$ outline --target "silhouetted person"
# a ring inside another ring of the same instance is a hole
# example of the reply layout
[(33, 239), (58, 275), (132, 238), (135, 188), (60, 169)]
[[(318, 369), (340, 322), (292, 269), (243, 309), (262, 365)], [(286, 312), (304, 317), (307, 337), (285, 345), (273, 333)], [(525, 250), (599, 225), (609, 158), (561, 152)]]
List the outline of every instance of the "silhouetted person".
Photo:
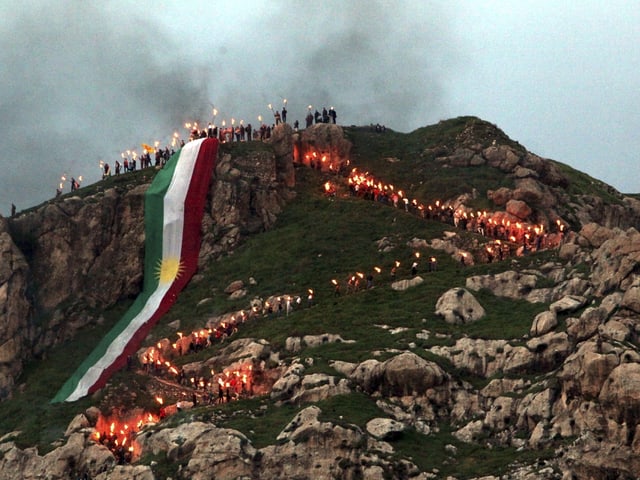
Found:
[(331, 123), (336, 124), (336, 120), (337, 114), (334, 108), (335, 107), (331, 107), (329, 113), (330, 118), (331, 116)]
[(12, 203), (11, 206), (11, 217), (14, 217), (16, 213), (16, 208), (15, 204)]

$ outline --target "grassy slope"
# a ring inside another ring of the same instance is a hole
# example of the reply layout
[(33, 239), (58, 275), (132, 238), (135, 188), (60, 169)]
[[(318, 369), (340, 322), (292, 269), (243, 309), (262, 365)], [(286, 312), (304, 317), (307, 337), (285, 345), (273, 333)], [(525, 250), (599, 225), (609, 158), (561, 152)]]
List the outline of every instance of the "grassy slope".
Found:
[[(352, 128), (347, 130), (347, 136), (354, 144), (354, 163), (363, 166), (361, 170), (369, 171), (384, 182), (393, 184), (405, 191), (410, 198), (417, 198), (426, 203), (432, 203), (436, 200), (448, 199), (464, 193), (471, 192), (474, 188), (480, 192), (501, 187), (513, 187), (513, 182), (504, 175), (496, 175), (496, 170), (486, 166), (471, 168), (450, 168), (436, 162), (432, 153), (427, 150), (437, 146), (447, 146), (452, 152), (459, 136), (469, 124), (483, 131), (477, 133), (487, 146), (494, 140), (507, 141), (505, 136), (488, 124), (472, 117), (461, 117), (417, 130), (409, 134), (405, 134), (389, 131), (383, 134), (372, 131), (368, 128)], [(479, 199), (474, 207), (483, 209), (489, 206), (484, 199)], [(399, 161), (389, 161), (390, 157)]]
[[(180, 318), (184, 330), (202, 326), (210, 316), (246, 307), (247, 300), (229, 302), (221, 291), (233, 280), (254, 277), (258, 284), (249, 288), (249, 297), (285, 293), (304, 293), (310, 287), (316, 291), (317, 304), (313, 308), (296, 311), (289, 316), (254, 321), (244, 326), (237, 335), (264, 338), (280, 349), (289, 335), (321, 333), (340, 333), (344, 338), (357, 340), (356, 344), (332, 344), (300, 352), (303, 357), (312, 356), (316, 360), (313, 370), (336, 374), (328, 365), (328, 360), (337, 359), (355, 362), (370, 358), (372, 350), (403, 349), (412, 341), (424, 348), (440, 340), (416, 341), (415, 333), (423, 329), (452, 335), (450, 341), (464, 334), (478, 337), (519, 339), (527, 332), (534, 315), (546, 306), (497, 299), (483, 292), (478, 297), (490, 315), (484, 320), (466, 328), (447, 325), (433, 314), (436, 299), (447, 289), (463, 285), (466, 276), (511, 268), (511, 263), (483, 265), (462, 269), (459, 264), (439, 252), (425, 251), (424, 255), (436, 255), (439, 260), (439, 272), (423, 273), (426, 283), (405, 292), (394, 292), (388, 286), (388, 271), (395, 259), (402, 262), (398, 277), (408, 277), (408, 268), (414, 252), (405, 245), (413, 237), (428, 239), (440, 236), (448, 226), (435, 222), (427, 222), (395, 209), (343, 195), (332, 201), (321, 195), (320, 186), (326, 178), (314, 171), (299, 169), (297, 173), (299, 195), (285, 209), (273, 230), (248, 239), (234, 254), (210, 265), (202, 272), (204, 279), (189, 285), (171, 311), (154, 331), (149, 342), (171, 333), (166, 324)], [(89, 398), (71, 405), (50, 405), (48, 401), (66, 378), (125, 309), (125, 304), (105, 313), (105, 324), (48, 353), (46, 361), (35, 362), (27, 368), (22, 379), (24, 386), (14, 399), (3, 403), (0, 434), (13, 430), (22, 430), (20, 445), (39, 445), (43, 451), (61, 435), (74, 414), (91, 404)], [(427, 201), (426, 190), (448, 192), (458, 177), (448, 172), (435, 171), (429, 159), (420, 159), (419, 154), (436, 134), (427, 130), (408, 135), (391, 132), (381, 135), (362, 129), (350, 129), (349, 135), (356, 144), (354, 161), (377, 176), (411, 192), (407, 179), (413, 179), (414, 195)], [(411, 456), (418, 465), (464, 476), (498, 471), (510, 462), (525, 455), (508, 450), (464, 446), (451, 437), (449, 426), (442, 426), (439, 433), (425, 436), (410, 431), (394, 444), (399, 455)], [(270, 444), (298, 408), (277, 409), (265, 399), (254, 400), (216, 407), (227, 425), (240, 428), (258, 447)], [(382, 414), (368, 396), (354, 394), (325, 401), (321, 403), (326, 418), (364, 425), (368, 419)], [(384, 269), (372, 290), (334, 297), (331, 278), (342, 280), (356, 271), (369, 272), (375, 265)], [(398, 247), (391, 253), (379, 253), (373, 242), (385, 236), (393, 238)], [(448, 443), (458, 445), (463, 461), (453, 463), (446, 459), (444, 445)], [(465, 173), (464, 181), (473, 186), (492, 180), (489, 176)], [(376, 324), (407, 327), (408, 331), (396, 336), (378, 328)], [(522, 268), (548, 260), (548, 255), (530, 257), (520, 264)], [(265, 406), (257, 418), (232, 412), (238, 409), (256, 412), (259, 405)], [(437, 135), (454, 135), (461, 124), (439, 126), (446, 131)], [(121, 373), (113, 382), (128, 381), (128, 374)], [(384, 159), (388, 156), (399, 158), (400, 162), (392, 164)], [(212, 298), (209, 303), (196, 307), (202, 298)], [(465, 378), (465, 373), (449, 370), (454, 376)], [(211, 415), (202, 408), (193, 415)]]

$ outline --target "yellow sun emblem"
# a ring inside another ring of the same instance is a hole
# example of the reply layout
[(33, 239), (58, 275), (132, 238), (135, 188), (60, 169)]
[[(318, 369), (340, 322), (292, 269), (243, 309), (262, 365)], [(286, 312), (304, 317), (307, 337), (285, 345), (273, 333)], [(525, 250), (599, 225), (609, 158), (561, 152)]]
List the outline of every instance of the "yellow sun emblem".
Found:
[(163, 259), (159, 262), (156, 273), (160, 284), (167, 284), (172, 282), (182, 274), (183, 270), (183, 266), (180, 262), (180, 259), (175, 257), (170, 257)]

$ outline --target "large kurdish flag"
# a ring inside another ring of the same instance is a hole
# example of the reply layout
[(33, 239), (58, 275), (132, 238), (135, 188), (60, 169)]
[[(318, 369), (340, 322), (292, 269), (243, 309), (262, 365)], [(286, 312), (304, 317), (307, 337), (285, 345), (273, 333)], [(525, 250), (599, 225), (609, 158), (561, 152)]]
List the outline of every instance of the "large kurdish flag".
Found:
[(169, 160), (163, 169), (159, 171), (145, 195), (145, 257), (143, 290), (131, 307), (73, 374), (56, 395), (51, 402), (74, 401), (101, 388), (112, 374), (126, 364), (127, 357), (134, 354), (143, 340), (162, 315), (168, 311), (175, 301), (179, 292), (183, 289), (196, 271), (201, 237), (201, 225), (206, 195), (217, 156), (218, 140), (208, 138), (189, 142)]

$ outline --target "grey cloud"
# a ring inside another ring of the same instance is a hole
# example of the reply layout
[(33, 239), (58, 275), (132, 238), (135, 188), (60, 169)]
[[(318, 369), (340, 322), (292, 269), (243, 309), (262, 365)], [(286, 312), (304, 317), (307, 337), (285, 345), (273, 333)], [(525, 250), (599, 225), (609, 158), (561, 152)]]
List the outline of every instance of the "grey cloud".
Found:
[(99, 178), (99, 160), (116, 157), (122, 149), (139, 147), (140, 142), (153, 141), (155, 136), (169, 133), (188, 116), (199, 115), (207, 107), (206, 72), (197, 66), (184, 63), (179, 56), (168, 58), (163, 55), (173, 49), (172, 43), (153, 24), (135, 15), (111, 12), (94, 2), (39, 2), (25, 6), (15, 3), (15, 15), (1, 32), (2, 44), (7, 46), (0, 55), (4, 79), (0, 88), (0, 118), (5, 132), (0, 164), (3, 174), (0, 183), (0, 202), (4, 207), (12, 203), (24, 208), (52, 197), (62, 172), (75, 177), (83, 175), (89, 182)]

